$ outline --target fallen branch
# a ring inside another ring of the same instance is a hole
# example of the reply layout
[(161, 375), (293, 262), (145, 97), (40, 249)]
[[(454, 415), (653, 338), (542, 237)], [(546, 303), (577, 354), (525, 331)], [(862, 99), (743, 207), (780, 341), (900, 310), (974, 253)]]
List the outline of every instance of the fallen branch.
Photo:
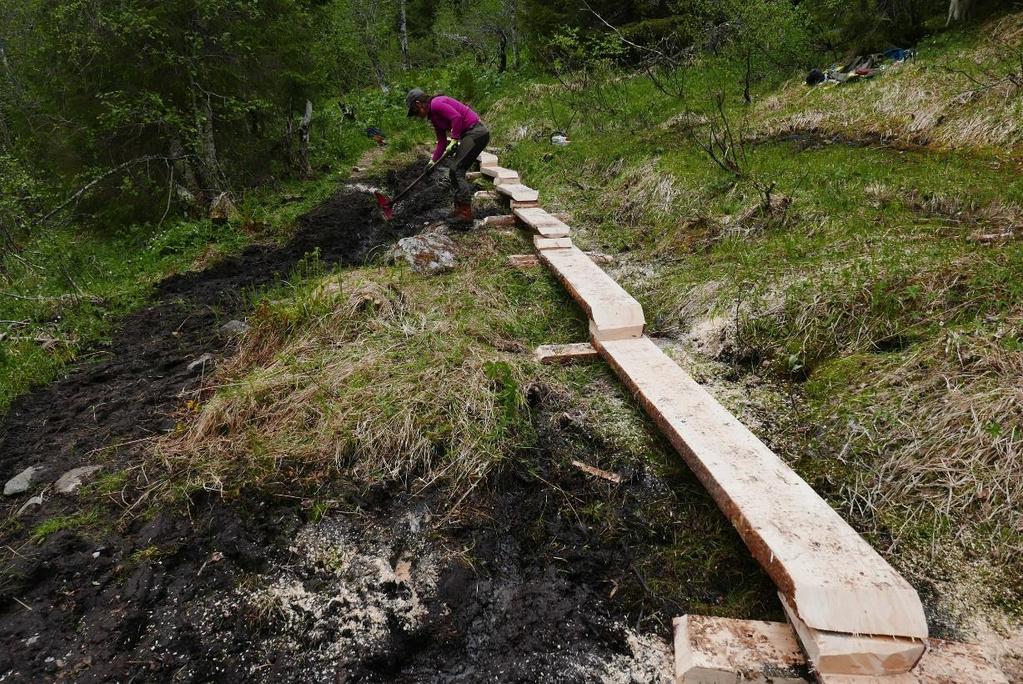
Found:
[(171, 157), (162, 155), (150, 155), (127, 161), (101, 174), (77, 190), (64, 201), (41, 218), (39, 222), (45, 224), (50, 218), (64, 209), (71, 204), (80, 200), (83, 195), (105, 179), (135, 165), (157, 161), (162, 161), (168, 164), (186, 158), (192, 155), (183, 155)]
[(596, 11), (591, 6), (586, 0), (583, 0), (583, 4), (589, 12), (608, 28), (615, 33), (621, 42), (631, 47), (654, 55), (664, 60), (673, 66), (677, 65), (678, 62), (662, 51), (636, 43), (628, 38), (616, 27), (610, 23)]
[(58, 302), (75, 301), (85, 299), (95, 304), (100, 304), (104, 301), (101, 297), (70, 294), (65, 294), (57, 296), (37, 296), (19, 295), (14, 293), (0, 292), (0, 296), (6, 297), (19, 300), (43, 302)]

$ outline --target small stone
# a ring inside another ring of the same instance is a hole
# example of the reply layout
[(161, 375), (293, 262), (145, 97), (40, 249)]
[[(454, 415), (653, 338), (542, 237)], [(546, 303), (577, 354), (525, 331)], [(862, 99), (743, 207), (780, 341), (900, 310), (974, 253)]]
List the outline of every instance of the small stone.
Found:
[(212, 366), (214, 359), (213, 355), (209, 353), (205, 353), (193, 361), (186, 367), (189, 372), (193, 372), (198, 368), (205, 371), (205, 366), (208, 364)]
[(82, 484), (84, 480), (103, 467), (95, 464), (94, 466), (84, 466), (70, 470), (62, 475), (56, 482), (55, 487), (59, 494), (71, 494)]
[(236, 320), (232, 320), (220, 327), (220, 333), (227, 335), (236, 335), (243, 334), (249, 330), (250, 326), (242, 321)]
[(6, 482), (4, 489), (4, 496), (12, 496), (26, 492), (30, 487), (35, 476), (42, 468), (38, 466), (33, 466), (25, 469), (21, 472)]
[(39, 634), (29, 637), (26, 641), (26, 646), (30, 647), (35, 645), (39, 640)]

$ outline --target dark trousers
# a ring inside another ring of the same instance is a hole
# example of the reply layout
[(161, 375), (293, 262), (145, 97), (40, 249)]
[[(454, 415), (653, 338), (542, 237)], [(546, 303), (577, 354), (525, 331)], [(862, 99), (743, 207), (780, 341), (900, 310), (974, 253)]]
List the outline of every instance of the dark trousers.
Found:
[(484, 151), (490, 139), (490, 132), (481, 122), (468, 130), (464, 131), (455, 154), (449, 164), (449, 175), (456, 202), (471, 202), (472, 196), (472, 187), (466, 177), (466, 173), (476, 160), (480, 153)]

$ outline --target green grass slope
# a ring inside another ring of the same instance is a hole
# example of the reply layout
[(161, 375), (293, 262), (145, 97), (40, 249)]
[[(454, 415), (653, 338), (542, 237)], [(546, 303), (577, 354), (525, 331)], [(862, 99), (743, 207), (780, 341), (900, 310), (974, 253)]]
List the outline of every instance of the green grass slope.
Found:
[[(505, 164), (517, 169), (552, 210), (568, 211), (580, 246), (619, 255), (615, 275), (643, 302), (652, 334), (671, 337), (725, 378), (769, 381), (787, 400), (766, 404), (760, 434), (920, 587), (935, 591), (942, 608), (964, 617), (980, 602), (1018, 613), (1023, 555), (1023, 479), (1023, 406), (1019, 382), (1023, 366), (1023, 159), (1019, 155), (1023, 85), (1019, 78), (1023, 15), (1016, 12), (976, 26), (944, 32), (921, 44), (916, 62), (892, 66), (871, 80), (811, 90), (796, 79), (764, 85), (747, 106), (727, 67), (709, 60), (689, 70), (685, 97), (669, 97), (644, 77), (620, 73), (610, 78), (534, 86), (491, 109)], [(721, 168), (704, 149), (713, 137), (730, 142), (734, 171)], [(570, 145), (551, 146), (549, 136), (570, 121)], [(725, 89), (724, 106), (718, 110), (714, 93)]]

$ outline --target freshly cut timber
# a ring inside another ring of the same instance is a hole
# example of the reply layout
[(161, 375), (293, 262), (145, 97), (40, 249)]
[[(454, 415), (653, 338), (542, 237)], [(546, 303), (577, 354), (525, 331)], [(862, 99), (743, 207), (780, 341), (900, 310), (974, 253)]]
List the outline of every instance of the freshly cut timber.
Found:
[(494, 215), (485, 217), (482, 222), (484, 226), (512, 226), (516, 225), (516, 217), (512, 215)]
[(494, 187), (501, 194), (517, 202), (537, 202), (539, 197), (538, 191), (518, 183), (503, 183)]
[(988, 684), (1008, 684), (1008, 680), (1004, 673), (987, 659), (982, 648), (976, 645), (930, 638), (927, 651), (912, 672), (921, 684), (943, 684), (949, 682), (984, 682)]
[(494, 167), (498, 165), (498, 156), (484, 151), (479, 154), (477, 158), (481, 169), (489, 167)]
[(570, 228), (556, 217), (541, 208), (535, 207), (533, 208), (518, 208), (513, 211), (514, 215), (538, 233), (541, 237), (550, 238), (567, 237), (570, 233)]
[(509, 266), (522, 269), (531, 268), (535, 267), (539, 265), (539, 257), (534, 254), (518, 254), (516, 255), (509, 255), (507, 258), (507, 262)]
[(1008, 684), (1005, 675), (987, 659), (980, 647), (976, 645), (932, 639), (928, 639), (927, 650), (909, 672), (882, 676), (873, 675), (865, 676), (833, 674), (814, 672), (800, 648), (796, 633), (790, 624), (693, 615), (675, 617), (675, 683), (680, 684), (806, 684), (813, 682), (827, 684)]
[(810, 628), (799, 618), (786, 596), (780, 594), (779, 597), (789, 621), (803, 645), (808, 659), (816, 671), (827, 674), (845, 674), (871, 676), (908, 672), (924, 654), (925, 644), (922, 639), (887, 636), (871, 636), (823, 631)]
[(495, 166), (493, 167), (485, 167), (481, 168), (481, 173), (485, 176), (492, 178), (496, 186), (507, 183), (516, 184), (520, 182), (520, 178), (517, 172), (513, 170)]
[(535, 352), (535, 357), (541, 364), (565, 364), (577, 361), (599, 359), (599, 355), (590, 342), (558, 345), (544, 345), (537, 348)]
[[(650, 413), (738, 531), (751, 552), (792, 605), (799, 619), (815, 630), (918, 639), (926, 639), (928, 632), (922, 606), (915, 590), (798, 475), (654, 344), (649, 338), (608, 340), (595, 337), (595, 346)], [(540, 252), (543, 260), (555, 260), (563, 251)]]
[[(557, 249), (540, 249), (540, 257), (547, 264), (589, 316), (591, 335), (597, 340), (615, 340), (642, 336), (645, 321), (643, 311), (639, 303), (577, 247)], [(535, 242), (544, 238), (534, 237)]]
[(572, 247), (573, 245), (572, 239), (567, 237), (561, 238), (547, 238), (535, 235), (533, 239), (535, 248), (538, 250), (559, 249), (566, 249)]
[(807, 684), (810, 678), (809, 669), (794, 633), (789, 625), (782, 623), (688, 615), (674, 618), (675, 681), (679, 684), (735, 684), (740, 681), (744, 684)]

